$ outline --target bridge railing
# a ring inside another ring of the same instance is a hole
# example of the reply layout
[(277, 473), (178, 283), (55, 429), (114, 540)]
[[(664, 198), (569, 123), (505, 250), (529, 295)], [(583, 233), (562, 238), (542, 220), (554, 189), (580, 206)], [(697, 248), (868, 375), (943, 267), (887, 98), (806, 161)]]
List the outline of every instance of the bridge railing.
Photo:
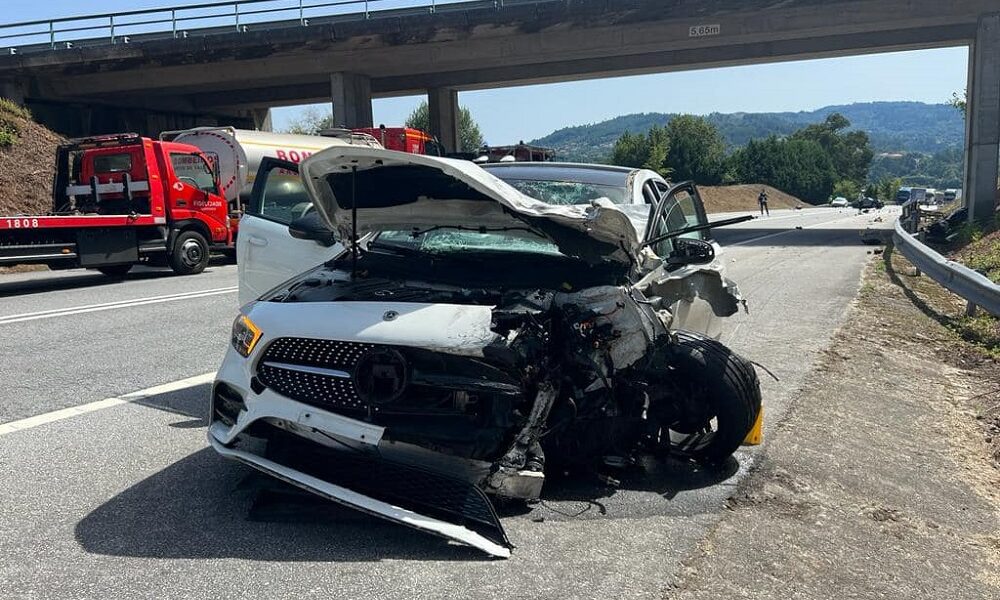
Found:
[(925, 274), (943, 287), (963, 298), (968, 302), (967, 314), (973, 315), (978, 307), (995, 316), (1000, 317), (1000, 286), (983, 275), (959, 263), (949, 260), (917, 239), (915, 235), (919, 221), (918, 209), (914, 199), (903, 205), (903, 215), (896, 223), (893, 237), (894, 245), (914, 266), (920, 272)]
[(190, 36), (240, 32), (281, 27), (305, 26), (338, 21), (367, 19), (402, 13), (427, 13), (462, 8), (502, 8), (503, 0), (230, 0), (193, 5), (136, 10), (23, 22), (0, 25), (0, 46), (6, 54), (86, 46), (130, 43), (132, 37), (139, 39), (186, 38)]

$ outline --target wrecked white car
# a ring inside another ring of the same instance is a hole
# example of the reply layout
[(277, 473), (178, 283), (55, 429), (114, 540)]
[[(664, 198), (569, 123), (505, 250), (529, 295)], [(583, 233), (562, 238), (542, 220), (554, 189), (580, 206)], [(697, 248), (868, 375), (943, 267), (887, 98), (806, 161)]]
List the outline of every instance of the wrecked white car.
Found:
[[(529, 198), (472, 163), (367, 148), (335, 147), (310, 157), (300, 168), (313, 207), (291, 225), (293, 234), (327, 250), (335, 238), (348, 247), (335, 257), (274, 288), (244, 307), (233, 325), (232, 342), (212, 390), (209, 441), (219, 453), (339, 503), (472, 546), (498, 557), (508, 557), (512, 548), (488, 496), (529, 501), (540, 498), (547, 471), (572, 468), (609, 469), (626, 467), (644, 455), (679, 456), (707, 463), (727, 461), (762, 414), (759, 385), (752, 365), (709, 337), (675, 329), (673, 308), (698, 299), (724, 317), (736, 313), (741, 300), (734, 286), (711, 266), (716, 247), (703, 239), (680, 237), (709, 226), (675, 222), (676, 200), (670, 193), (649, 207), (639, 235), (634, 216), (601, 198), (585, 205), (551, 205)], [(258, 177), (254, 195), (283, 189)], [(682, 184), (674, 192), (698, 193)]]

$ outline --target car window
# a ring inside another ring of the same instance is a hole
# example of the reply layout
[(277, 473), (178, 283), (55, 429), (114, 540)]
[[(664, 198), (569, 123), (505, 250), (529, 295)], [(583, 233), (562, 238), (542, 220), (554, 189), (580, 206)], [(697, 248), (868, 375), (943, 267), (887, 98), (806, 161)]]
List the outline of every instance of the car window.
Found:
[(522, 193), (528, 196), (549, 204), (562, 205), (588, 204), (592, 201), (601, 198), (608, 198), (613, 204), (624, 204), (629, 203), (624, 188), (604, 185), (567, 181), (514, 179), (508, 179), (499, 174), (502, 179)]
[(247, 211), (252, 214), (285, 224), (289, 223), (303, 216), (312, 209), (312, 204), (301, 180), (298, 173), (279, 166), (274, 166), (258, 176), (258, 180), (265, 176), (263, 189), (261, 195)]
[(175, 175), (181, 182), (206, 192), (215, 192), (216, 188), (213, 171), (202, 157), (196, 154), (171, 153), (170, 157)]
[[(671, 195), (663, 193), (664, 198), (650, 225), (650, 238), (654, 238), (664, 234), (680, 230), (690, 226), (708, 223), (699, 201), (690, 188), (685, 188), (676, 189)], [(651, 248), (660, 258), (666, 258), (674, 249), (673, 237), (653, 244)], [(710, 239), (707, 231), (697, 231), (683, 234), (677, 237), (693, 239)], [(665, 186), (657, 181), (657, 188), (665, 193)]]
[(101, 173), (130, 172), (132, 165), (131, 153), (119, 153), (117, 154), (105, 154), (95, 156), (93, 160), (94, 172)]

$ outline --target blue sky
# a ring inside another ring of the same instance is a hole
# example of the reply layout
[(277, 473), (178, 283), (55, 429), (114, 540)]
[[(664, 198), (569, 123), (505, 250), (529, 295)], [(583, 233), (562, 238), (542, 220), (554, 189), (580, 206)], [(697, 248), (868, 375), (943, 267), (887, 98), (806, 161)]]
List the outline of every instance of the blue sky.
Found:
[[(471, 109), (490, 144), (503, 144), (540, 137), (562, 127), (595, 122), (623, 114), (638, 112), (681, 112), (699, 114), (714, 112), (757, 112), (810, 110), (833, 104), (890, 100), (910, 100), (934, 103), (947, 101), (953, 92), (965, 89), (967, 73), (967, 49), (963, 47), (704, 70), (460, 93), (460, 102)], [(201, 0), (107, 0), (82, 3), (76, 0), (3, 0), (3, 18), (7, 23), (103, 12), (205, 3)], [(375, 123), (400, 124), (423, 98), (417, 97), (378, 99), (374, 102)], [(276, 128), (285, 125), (301, 113), (301, 108), (282, 108), (274, 111)], [(389, 3), (422, 2), (427, 0), (380, 0)]]

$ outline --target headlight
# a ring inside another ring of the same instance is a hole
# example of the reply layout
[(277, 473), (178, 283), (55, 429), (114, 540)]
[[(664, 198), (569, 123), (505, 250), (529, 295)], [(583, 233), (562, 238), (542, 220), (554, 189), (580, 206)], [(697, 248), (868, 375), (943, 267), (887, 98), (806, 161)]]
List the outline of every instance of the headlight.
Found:
[(232, 330), (231, 342), (233, 346), (242, 356), (247, 357), (253, 350), (262, 335), (261, 331), (246, 315), (240, 314), (233, 323)]

